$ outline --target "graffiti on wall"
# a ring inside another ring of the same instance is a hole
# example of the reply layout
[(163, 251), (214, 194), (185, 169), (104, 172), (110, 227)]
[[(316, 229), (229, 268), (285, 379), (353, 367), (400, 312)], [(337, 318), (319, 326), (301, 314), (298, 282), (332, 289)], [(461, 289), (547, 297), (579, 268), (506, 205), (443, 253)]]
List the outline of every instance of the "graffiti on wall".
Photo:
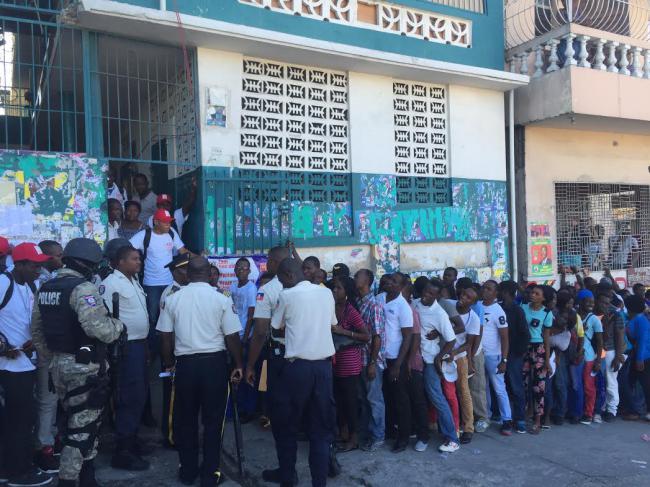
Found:
[(65, 243), (76, 237), (89, 237), (103, 243), (107, 234), (105, 203), (106, 197), (105, 175), (107, 168), (105, 163), (81, 154), (61, 154), (17, 151), (0, 151), (0, 234), (14, 241), (38, 241), (50, 239)]
[(361, 176), (360, 185), (360, 194), (361, 206), (365, 208), (391, 208), (396, 206), (397, 202), (397, 193), (395, 176), (389, 175), (364, 175)]
[(291, 213), (291, 234), (293, 239), (305, 239), (321, 237), (352, 237), (352, 210), (349, 202), (337, 203), (325, 203), (293, 202)]

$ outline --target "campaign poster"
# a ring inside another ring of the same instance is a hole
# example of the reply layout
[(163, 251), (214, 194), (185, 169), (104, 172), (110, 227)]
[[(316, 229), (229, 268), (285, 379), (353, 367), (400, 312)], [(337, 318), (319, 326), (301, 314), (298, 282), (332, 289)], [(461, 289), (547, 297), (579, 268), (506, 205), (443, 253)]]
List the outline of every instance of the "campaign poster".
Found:
[(255, 255), (251, 256), (209, 256), (207, 257), (211, 264), (216, 266), (220, 272), (218, 287), (223, 291), (228, 291), (233, 283), (238, 281), (234, 270), (236, 262), (242, 257), (247, 258), (250, 264), (251, 271), (248, 279), (259, 286), (258, 282), (260, 277), (266, 270), (267, 257), (263, 255)]
[(534, 222), (530, 224), (530, 245), (531, 271), (531, 276), (536, 277), (544, 277), (554, 275), (554, 261), (552, 243), (549, 224), (541, 222)]

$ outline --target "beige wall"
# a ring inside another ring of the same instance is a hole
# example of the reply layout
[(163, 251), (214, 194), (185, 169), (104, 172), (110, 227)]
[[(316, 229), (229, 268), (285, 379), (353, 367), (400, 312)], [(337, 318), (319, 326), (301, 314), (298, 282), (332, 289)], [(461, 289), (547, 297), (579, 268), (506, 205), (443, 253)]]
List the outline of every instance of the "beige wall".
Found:
[[(528, 225), (532, 222), (549, 222), (554, 249), (556, 249), (555, 201), (554, 182), (594, 182), (609, 183), (650, 184), (650, 136), (628, 135), (624, 134), (554, 129), (528, 126), (525, 133), (525, 166), (526, 214)], [(528, 249), (530, 244), (527, 239), (522, 239), (522, 229), (518, 229), (521, 245), (525, 242)]]

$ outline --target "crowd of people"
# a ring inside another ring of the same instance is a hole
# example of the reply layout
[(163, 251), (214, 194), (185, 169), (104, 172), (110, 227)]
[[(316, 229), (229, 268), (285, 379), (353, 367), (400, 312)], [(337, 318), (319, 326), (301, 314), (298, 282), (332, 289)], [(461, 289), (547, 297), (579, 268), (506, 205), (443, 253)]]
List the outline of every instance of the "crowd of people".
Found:
[[(604, 421), (650, 419), (650, 322), (647, 315), (650, 296), (642, 283), (633, 284), (632, 292), (620, 288), (609, 273), (598, 282), (574, 269), (562, 269), (559, 289), (544, 285), (489, 280), (480, 284), (448, 267), (440, 278), (393, 273), (376, 278), (370, 269), (351, 270), (341, 262), (328, 273), (315, 255), (302, 259), (291, 243), (271, 249), (257, 283), (250, 280), (253, 261), (242, 256), (234, 267), (237, 279), (225, 292), (218, 288), (219, 272), (206, 258), (189, 253), (172, 224), (188, 216), (184, 207), (174, 211), (168, 198), (152, 197), (145, 179), (139, 195), (143, 206), (131, 204), (118, 190), (120, 211), (148, 207), (138, 232), (109, 239), (103, 251), (90, 239), (74, 239), (63, 248), (58, 242), (22, 243), (13, 247), (0, 236), (0, 384), (2, 391), (2, 465), (0, 481), (12, 486), (46, 485), (58, 471), (60, 486), (96, 487), (93, 463), (103, 408), (110, 401), (116, 440), (111, 466), (134, 471), (149, 469), (147, 445), (138, 437), (140, 424), (154, 423), (149, 386), (153, 371), (164, 379), (160, 426), (165, 446), (179, 451), (179, 480), (187, 485), (215, 486), (220, 480), (220, 441), (231, 383), (243, 423), (257, 419), (273, 432), (280, 467), (263, 471), (265, 481), (295, 486), (297, 438), (303, 433), (309, 438), (312, 485), (321, 486), (341, 469), (335, 455), (355, 450), (376, 451), (388, 445), (395, 454), (410, 448), (425, 452), (435, 430), (441, 438), (438, 451), (453, 453), (495, 424), (502, 435), (533, 434), (566, 423), (587, 425)], [(106, 345), (115, 342), (125, 329), (124, 360), (115, 367), (113, 392), (106, 383)], [(204, 427), (203, 463), (199, 465), (198, 418)], [(575, 274), (576, 284), (567, 284), (566, 272)]]

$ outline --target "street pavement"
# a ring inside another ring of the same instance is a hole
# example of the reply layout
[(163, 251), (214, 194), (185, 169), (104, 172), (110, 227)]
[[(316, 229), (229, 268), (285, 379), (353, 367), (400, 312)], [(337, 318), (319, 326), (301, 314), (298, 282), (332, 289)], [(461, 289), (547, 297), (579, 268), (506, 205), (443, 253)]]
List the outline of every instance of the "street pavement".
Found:
[[(537, 436), (526, 434), (503, 438), (494, 424), (485, 434), (476, 434), (472, 443), (451, 454), (440, 454), (437, 450), (440, 438), (434, 432), (427, 452), (419, 453), (412, 450), (415, 440), (411, 440), (411, 449), (399, 454), (391, 453), (388, 446), (375, 453), (356, 451), (338, 455), (343, 471), (339, 477), (329, 481), (328, 485), (341, 487), (360, 486), (459, 486), (537, 487), (650, 486), (650, 443), (642, 438), (644, 434), (650, 435), (650, 423), (617, 421), (611, 424), (573, 425), (555, 426)], [(273, 440), (270, 431), (263, 431), (256, 423), (244, 425), (245, 477), (239, 480), (236, 470), (233, 427), (228, 421), (224, 437), (224, 470), (229, 478), (222, 486), (254, 486), (267, 485), (261, 479), (261, 470), (277, 465)], [(119, 472), (110, 468), (110, 451), (103, 451), (99, 458), (98, 480), (104, 486), (176, 486), (177, 457), (175, 452), (158, 448), (150, 458), (153, 467), (148, 471), (140, 473)], [(300, 442), (297, 468), (301, 486), (311, 485), (307, 462), (308, 442)], [(156, 432), (146, 429), (146, 436), (152, 444), (159, 443)]]

